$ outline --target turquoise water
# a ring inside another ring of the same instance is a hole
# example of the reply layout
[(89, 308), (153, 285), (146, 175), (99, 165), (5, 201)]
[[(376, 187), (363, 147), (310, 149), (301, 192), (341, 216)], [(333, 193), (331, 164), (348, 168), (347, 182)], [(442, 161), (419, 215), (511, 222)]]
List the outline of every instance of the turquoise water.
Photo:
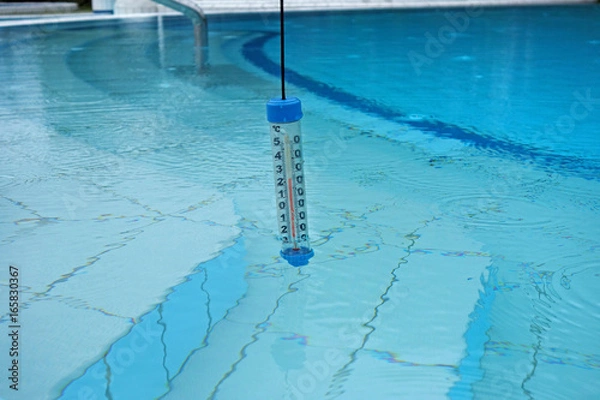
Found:
[[(393, 16), (377, 14), (356, 15), (346, 19), (325, 16), (317, 25), (301, 18), (290, 21), (289, 63), (302, 75), (352, 94), (364, 102), (373, 102), (397, 119), (424, 119), (428, 121), (456, 125), (483, 138), (475, 143), (499, 151), (506, 150), (549, 158), (548, 163), (558, 164), (565, 159), (579, 159), (579, 164), (589, 163), (590, 168), (597, 169), (599, 156), (598, 135), (600, 116), (597, 112), (599, 76), (596, 72), (600, 59), (597, 15), (588, 7), (575, 7), (566, 12), (565, 8), (478, 9), (399, 13)], [(269, 53), (276, 54), (278, 43), (271, 41), (266, 45)], [(484, 143), (488, 138), (508, 143), (507, 148), (495, 143)], [(308, 49), (312, 57), (303, 57), (301, 49)]]
[[(545, 8), (291, 14), (288, 18), (288, 93), (302, 98), (305, 116), (302, 121), (311, 239), (316, 254), (307, 267), (292, 268), (279, 258), (265, 102), (279, 92), (277, 18), (274, 14), (211, 18), (209, 68), (200, 70), (195, 63), (190, 25), (184, 18), (153, 18), (0, 28), (0, 115), (1, 263), (22, 269), (22, 395), (28, 398), (187, 399), (416, 399), (555, 399), (594, 398), (599, 395), (598, 292), (600, 114), (598, 65), (600, 61), (599, 6)], [(5, 385), (0, 387), (0, 397), (17, 398)], [(4, 297), (8, 277), (1, 278)], [(0, 329), (9, 329), (3, 314)]]

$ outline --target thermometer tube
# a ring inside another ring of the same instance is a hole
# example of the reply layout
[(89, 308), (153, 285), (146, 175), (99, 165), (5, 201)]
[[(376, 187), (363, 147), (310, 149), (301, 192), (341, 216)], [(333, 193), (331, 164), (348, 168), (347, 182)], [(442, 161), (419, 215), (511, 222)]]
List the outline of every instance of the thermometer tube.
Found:
[(270, 126), (272, 154), (273, 159), (277, 217), (279, 234), (282, 240), (282, 249), (280, 254), (293, 266), (306, 265), (314, 253), (310, 246), (308, 231), (307, 206), (306, 202), (305, 179), (303, 168), (303, 157), (300, 124), (302, 113), (300, 100), (296, 98), (283, 99), (279, 98), (270, 100), (267, 104), (267, 116)]

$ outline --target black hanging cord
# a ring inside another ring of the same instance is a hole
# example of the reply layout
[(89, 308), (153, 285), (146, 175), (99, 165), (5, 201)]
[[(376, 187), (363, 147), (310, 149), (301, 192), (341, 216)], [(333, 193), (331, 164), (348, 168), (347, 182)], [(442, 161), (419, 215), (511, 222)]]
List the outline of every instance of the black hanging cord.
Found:
[(284, 0), (280, 0), (280, 50), (281, 78), (281, 82), (282, 100), (286, 100), (285, 91), (285, 58), (284, 28)]

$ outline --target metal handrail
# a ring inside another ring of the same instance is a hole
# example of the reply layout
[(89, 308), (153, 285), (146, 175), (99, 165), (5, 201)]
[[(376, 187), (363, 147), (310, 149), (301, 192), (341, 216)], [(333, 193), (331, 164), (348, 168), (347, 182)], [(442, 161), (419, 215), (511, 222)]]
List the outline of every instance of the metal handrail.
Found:
[(208, 26), (206, 17), (202, 9), (192, 0), (152, 0), (155, 2), (182, 13), (190, 19), (194, 26), (194, 42), (196, 50), (196, 59), (200, 68), (206, 67), (208, 60)]

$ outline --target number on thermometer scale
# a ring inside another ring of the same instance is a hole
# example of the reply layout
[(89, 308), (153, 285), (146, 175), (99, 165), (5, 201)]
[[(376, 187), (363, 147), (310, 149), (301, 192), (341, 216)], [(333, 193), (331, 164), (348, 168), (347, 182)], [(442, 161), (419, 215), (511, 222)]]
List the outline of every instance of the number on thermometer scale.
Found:
[(307, 240), (306, 206), (301, 143), (301, 138), (299, 134), (289, 134), (282, 125), (272, 125), (271, 134), (272, 132), (273, 157), (275, 172), (275, 181), (277, 204), (277, 210), (279, 229), (283, 242), (287, 244), (292, 244), (293, 248), (298, 248), (299, 243)]

